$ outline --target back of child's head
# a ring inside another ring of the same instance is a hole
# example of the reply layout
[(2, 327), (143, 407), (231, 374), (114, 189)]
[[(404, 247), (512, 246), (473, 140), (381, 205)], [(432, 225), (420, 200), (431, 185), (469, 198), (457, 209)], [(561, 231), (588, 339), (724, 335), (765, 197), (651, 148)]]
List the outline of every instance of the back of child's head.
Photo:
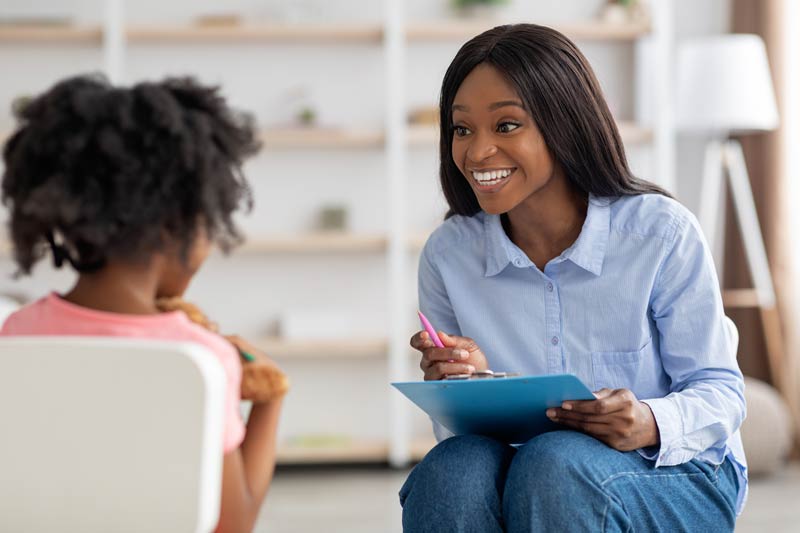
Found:
[(230, 109), (216, 88), (204, 86), (189, 78), (168, 79), (158, 83), (145, 82), (129, 87), (113, 87), (101, 76), (82, 76), (66, 79), (18, 109), (19, 127), (4, 147), (3, 203), (10, 207), (10, 234), (17, 264), (22, 272), (29, 273), (34, 264), (52, 249), (57, 267), (66, 258), (80, 273), (98, 270), (112, 260), (135, 261), (163, 250), (168, 243), (178, 243), (185, 253), (203, 227), (210, 239), (226, 249), (242, 239), (231, 216), (243, 204), (249, 208), (252, 199), (241, 169), (244, 159), (259, 150), (251, 118)]

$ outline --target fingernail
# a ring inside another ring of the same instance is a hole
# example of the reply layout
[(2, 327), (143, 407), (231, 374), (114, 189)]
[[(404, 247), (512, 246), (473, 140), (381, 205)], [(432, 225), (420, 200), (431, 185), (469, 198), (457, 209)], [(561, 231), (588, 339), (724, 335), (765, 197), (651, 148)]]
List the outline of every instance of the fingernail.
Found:
[(467, 351), (463, 350), (455, 350), (454, 353), (460, 357), (462, 359), (466, 359), (469, 357), (469, 353)]
[(475, 371), (475, 367), (471, 365), (468, 365), (467, 368), (470, 373), (474, 373)]
[(547, 409), (546, 412), (546, 416), (548, 416), (550, 418), (554, 418), (556, 414), (555, 410), (553, 409)]
[(572, 404), (570, 403), (563, 403), (562, 405), (562, 409), (567, 410), (572, 410)]

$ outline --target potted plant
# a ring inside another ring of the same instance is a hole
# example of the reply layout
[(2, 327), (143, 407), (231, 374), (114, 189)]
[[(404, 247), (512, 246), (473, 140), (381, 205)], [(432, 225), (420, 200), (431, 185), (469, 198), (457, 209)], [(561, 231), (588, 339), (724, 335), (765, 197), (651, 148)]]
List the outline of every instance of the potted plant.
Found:
[(451, 0), (451, 4), (455, 12), (460, 16), (474, 18), (492, 18), (496, 16), (498, 8), (507, 4), (509, 0)]

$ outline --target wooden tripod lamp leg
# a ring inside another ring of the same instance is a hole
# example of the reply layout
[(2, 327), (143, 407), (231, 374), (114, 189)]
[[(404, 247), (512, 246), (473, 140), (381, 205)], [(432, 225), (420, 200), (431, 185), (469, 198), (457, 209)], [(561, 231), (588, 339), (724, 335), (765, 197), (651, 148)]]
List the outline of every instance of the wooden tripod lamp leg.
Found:
[(754, 282), (767, 351), (767, 360), (770, 377), (776, 388), (787, 401), (791, 410), (797, 430), (800, 431), (800, 414), (796, 387), (793, 377), (789, 375), (787, 362), (785, 358), (782, 332), (775, 294), (765, 248), (741, 146), (737, 141), (729, 140), (725, 145), (723, 153), (729, 176), (733, 201), (749, 267)]

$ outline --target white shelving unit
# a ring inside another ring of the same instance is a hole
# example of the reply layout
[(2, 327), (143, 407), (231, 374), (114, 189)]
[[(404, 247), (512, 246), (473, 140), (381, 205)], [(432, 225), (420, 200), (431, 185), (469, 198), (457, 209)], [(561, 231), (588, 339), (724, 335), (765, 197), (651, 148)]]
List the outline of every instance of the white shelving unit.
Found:
[[(273, 336), (256, 337), (256, 343), (284, 364), (316, 366), (292, 377), (296, 383), (315, 373), (335, 374), (339, 364), (384, 364), (382, 374), (372, 370), (371, 379), (383, 382), (418, 378), (410, 370), (415, 360), (407, 340), (416, 327), (412, 313), (416, 291), (410, 284), (416, 269), (416, 258), (428, 232), (411, 228), (407, 207), (411, 199), (407, 177), (416, 171), (415, 153), (437, 154), (438, 130), (431, 126), (408, 125), (407, 118), (410, 105), (406, 87), (413, 70), (407, 61), (415, 46), (455, 46), (496, 24), (492, 21), (457, 20), (411, 21), (404, 0), (384, 0), (382, 20), (371, 22), (269, 24), (265, 23), (222, 26), (126, 23), (122, 0), (105, 0), (105, 14), (101, 23), (66, 27), (0, 26), (0, 46), (39, 46), (68, 45), (101, 47), (103, 68), (113, 80), (125, 80), (130, 47), (177, 47), (181, 54), (195, 47), (295, 47), (329, 49), (340, 45), (350, 50), (357, 46), (379, 51), (384, 86), (382, 126), (314, 128), (267, 128), (260, 133), (265, 152), (290, 154), (321, 153), (327, 158), (346, 151), (355, 166), (364, 154), (380, 153), (383, 176), (374, 177), (385, 187), (384, 225), (378, 231), (349, 233), (256, 233), (225, 265), (255, 264), (276, 258), (289, 264), (305, 265), (335, 255), (339, 262), (361, 263), (374, 256), (385, 273), (384, 293), (376, 296), (386, 315), (386, 330), (360, 338), (319, 341), (289, 340)], [(675, 134), (671, 110), (672, 2), (668, 0), (653, 1), (651, 22), (614, 25), (592, 21), (588, 12), (585, 19), (553, 24), (583, 47), (606, 43), (625, 47), (651, 40), (647, 55), (636, 54), (637, 61), (645, 60), (655, 77), (651, 99), (652, 125), (636, 124), (631, 116), (618, 120), (625, 146), (650, 150), (652, 164), (648, 177), (669, 189), (674, 189)], [(398, 467), (424, 455), (433, 443), (432, 436), (414, 436), (411, 405), (387, 386), (382, 388), (389, 397), (382, 417), (363, 421), (373, 426), (386, 424), (381, 438), (352, 436), (330, 439), (290, 435), (280, 447), (280, 463), (357, 462), (387, 461)], [(258, 283), (299, 283), (288, 275), (282, 280), (262, 280)], [(425, 173), (435, 180), (436, 169), (428, 168)], [(242, 275), (255, 276), (255, 266)], [(312, 188), (314, 177), (305, 176)], [(293, 397), (298, 402), (315, 400)]]

